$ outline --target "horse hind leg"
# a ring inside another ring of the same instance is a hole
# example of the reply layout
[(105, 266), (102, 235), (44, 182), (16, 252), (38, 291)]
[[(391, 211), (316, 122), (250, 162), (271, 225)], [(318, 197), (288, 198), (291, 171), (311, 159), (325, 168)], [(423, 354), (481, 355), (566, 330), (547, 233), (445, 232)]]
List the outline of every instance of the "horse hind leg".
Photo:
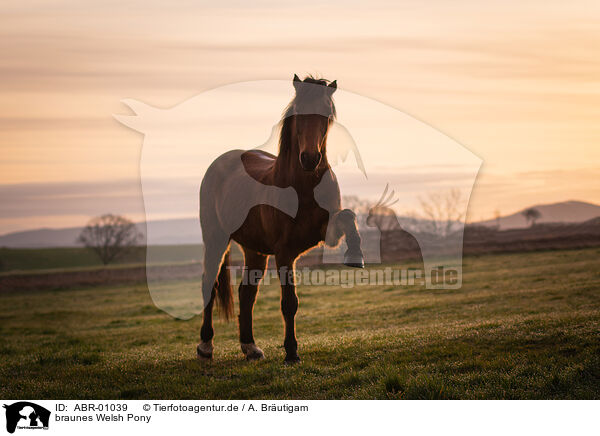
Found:
[[(204, 269), (202, 283), (202, 290), (204, 302), (203, 318), (203, 322), (200, 333), (201, 342), (197, 345), (197, 355), (200, 360), (208, 360), (212, 358), (213, 352), (213, 339), (214, 335), (213, 322), (213, 309), (218, 290), (217, 277), (220, 269), (228, 267), (225, 264), (228, 255), (229, 241), (228, 237), (215, 238), (213, 233), (213, 237), (205, 243)], [(225, 271), (222, 273), (229, 273)]]
[(214, 301), (216, 290), (213, 289), (213, 293), (209, 302), (205, 307), (203, 313), (203, 322), (200, 333), (201, 341), (197, 347), (197, 357), (201, 360), (208, 360), (212, 359), (214, 346), (213, 343), (214, 332), (212, 322), (212, 314)]
[(240, 306), (239, 325), (240, 341), (241, 349), (247, 360), (259, 360), (264, 358), (264, 353), (255, 343), (253, 335), (252, 317), (253, 313), (253, 309), (258, 291), (258, 287), (264, 275), (268, 259), (268, 256), (259, 253), (249, 249), (244, 248), (244, 255), (246, 267), (239, 288), (239, 298)]

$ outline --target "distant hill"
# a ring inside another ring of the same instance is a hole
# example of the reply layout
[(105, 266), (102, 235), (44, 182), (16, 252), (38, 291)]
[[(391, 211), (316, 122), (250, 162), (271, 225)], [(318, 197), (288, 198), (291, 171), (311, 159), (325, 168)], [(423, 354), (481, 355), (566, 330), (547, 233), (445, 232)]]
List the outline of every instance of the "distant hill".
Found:
[[(19, 248), (75, 247), (80, 245), (75, 242), (83, 227), (71, 227), (73, 228), (53, 229), (45, 228), (11, 233), (0, 236), (0, 247)], [(154, 235), (153, 244), (160, 245), (197, 244), (202, 242), (199, 229), (199, 220), (195, 218), (177, 219), (153, 221), (147, 223), (137, 223), (138, 230), (145, 235), (146, 233), (146, 226), (152, 226), (152, 234)]]
[(475, 224), (490, 226), (495, 226), (500, 225), (500, 230), (529, 227), (529, 224), (522, 214), (523, 211), (531, 208), (536, 209), (541, 213), (541, 217), (535, 222), (540, 223), (574, 223), (587, 221), (600, 216), (600, 206), (590, 203), (579, 201), (568, 201), (556, 203), (532, 206), (508, 216), (501, 217), (497, 220), (495, 219), (483, 221)]

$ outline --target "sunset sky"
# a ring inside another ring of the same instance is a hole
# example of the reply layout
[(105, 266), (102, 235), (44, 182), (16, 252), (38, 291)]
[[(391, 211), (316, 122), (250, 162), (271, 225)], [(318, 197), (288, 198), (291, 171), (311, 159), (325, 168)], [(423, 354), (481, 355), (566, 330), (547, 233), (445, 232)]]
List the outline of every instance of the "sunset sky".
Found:
[(112, 115), (131, 113), (120, 101), (128, 97), (166, 109), (214, 87), (249, 80), (287, 80), (310, 73), (337, 80), (341, 89), (374, 99), (404, 112), (453, 138), (484, 160), (468, 209), (470, 220), (489, 219), (498, 211), (504, 215), (534, 204), (558, 202), (572, 199), (600, 203), (600, 4), (596, 1), (537, 1), (329, 2), (305, 1), (213, 2), (137, 0), (133, 1), (34, 0), (6, 1), (0, 4), (0, 233), (40, 227), (65, 227), (82, 225), (91, 216), (111, 211), (142, 221), (144, 212), (138, 175), (142, 135), (120, 124)]

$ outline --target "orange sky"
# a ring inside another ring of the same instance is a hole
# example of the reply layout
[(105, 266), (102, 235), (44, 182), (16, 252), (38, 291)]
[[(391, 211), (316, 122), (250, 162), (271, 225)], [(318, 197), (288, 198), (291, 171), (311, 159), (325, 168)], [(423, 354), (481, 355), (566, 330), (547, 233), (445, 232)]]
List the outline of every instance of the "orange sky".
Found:
[(285, 6), (277, 2), (217, 2), (101, 1), (34, 1), (4, 1), (0, 7), (0, 190), (3, 206), (0, 215), (0, 233), (34, 227), (62, 227), (83, 224), (90, 215), (109, 210), (139, 219), (144, 217), (138, 180), (141, 136), (114, 121), (111, 114), (128, 112), (119, 102), (122, 98), (135, 98), (160, 107), (170, 107), (207, 89), (244, 80), (290, 79), (293, 74), (316, 73), (338, 81), (340, 87), (394, 106), (458, 140), (485, 161), (470, 203), (470, 219), (491, 218), (497, 209), (505, 215), (532, 204), (576, 199), (600, 203), (600, 166), (600, 6), (596, 1), (386, 2), (298, 2)]

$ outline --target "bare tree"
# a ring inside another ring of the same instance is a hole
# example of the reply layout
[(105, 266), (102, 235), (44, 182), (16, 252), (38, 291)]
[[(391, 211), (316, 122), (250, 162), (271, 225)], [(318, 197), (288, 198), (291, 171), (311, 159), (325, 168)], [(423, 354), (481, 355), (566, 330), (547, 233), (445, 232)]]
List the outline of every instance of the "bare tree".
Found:
[(456, 188), (445, 192), (437, 192), (428, 194), (425, 198), (419, 197), (424, 223), (425, 230), (436, 235), (445, 237), (453, 231), (456, 226), (464, 220), (465, 216), (465, 201), (460, 191)]
[(92, 250), (97, 254), (104, 265), (106, 265), (128, 252), (139, 243), (142, 235), (137, 229), (136, 225), (128, 219), (117, 215), (107, 214), (91, 219), (76, 240)]
[(536, 222), (542, 215), (540, 211), (534, 208), (530, 208), (523, 211), (522, 214), (530, 225), (531, 226), (535, 226)]

